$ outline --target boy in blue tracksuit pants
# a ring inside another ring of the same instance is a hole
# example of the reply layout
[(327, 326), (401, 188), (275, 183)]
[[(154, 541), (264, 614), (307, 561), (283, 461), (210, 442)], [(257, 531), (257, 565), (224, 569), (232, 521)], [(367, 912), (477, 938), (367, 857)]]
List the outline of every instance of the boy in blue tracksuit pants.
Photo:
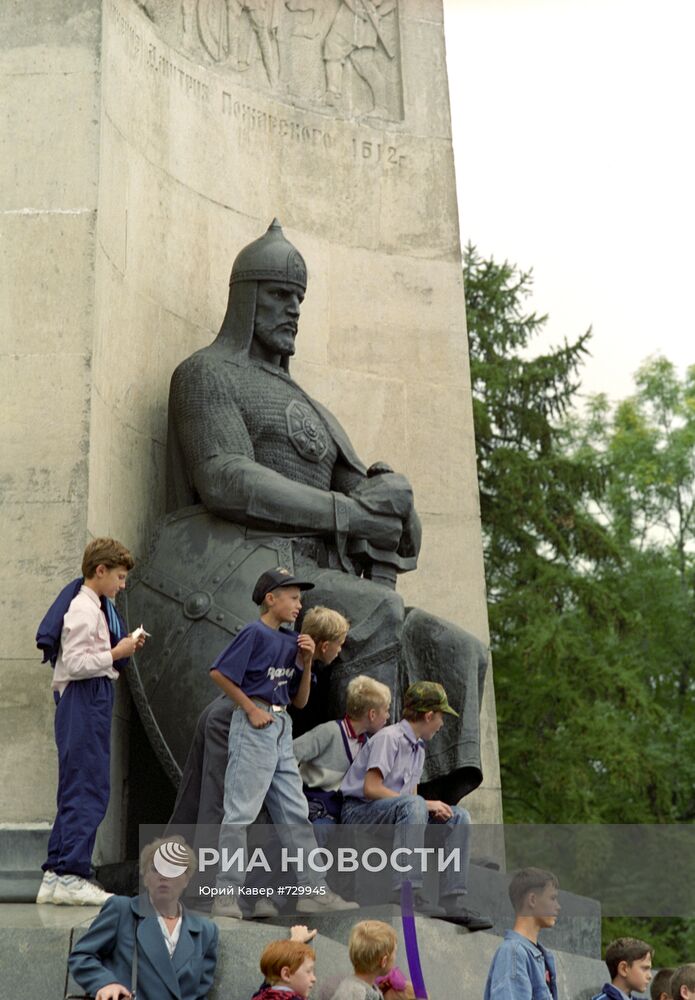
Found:
[(641, 994), (647, 991), (652, 978), (652, 960), (654, 949), (646, 941), (624, 936), (613, 941), (606, 947), (605, 960), (612, 981), (605, 984), (600, 992), (592, 1000), (631, 1000), (633, 992)]
[[(92, 854), (97, 829), (107, 810), (110, 787), (110, 732), (114, 693), (112, 682), (118, 679), (123, 660), (143, 645), (144, 639), (122, 634), (114, 645), (112, 640), (124, 630), (111, 602), (125, 585), (127, 574), (135, 563), (125, 547), (113, 539), (97, 538), (87, 545), (83, 558), (82, 569), (84, 580), (71, 600), (60, 625), (60, 641), (56, 646), (52, 687), (56, 704), (55, 727), (59, 772), (56, 815), (49, 841), (47, 858), (42, 867), (44, 874), (36, 902), (75, 905), (102, 905), (109, 895), (89, 881)], [(46, 616), (39, 631), (40, 648), (51, 649), (45, 636), (52, 631), (46, 623), (57, 618), (56, 606), (66, 596), (64, 592)]]
[(484, 1000), (558, 1000), (556, 965), (553, 953), (537, 941), (540, 930), (554, 926), (560, 909), (558, 898), (558, 881), (552, 873), (538, 868), (526, 868), (516, 873), (510, 883), (508, 892), (515, 912), (515, 922), (512, 930), (508, 930), (491, 963), (485, 987)]

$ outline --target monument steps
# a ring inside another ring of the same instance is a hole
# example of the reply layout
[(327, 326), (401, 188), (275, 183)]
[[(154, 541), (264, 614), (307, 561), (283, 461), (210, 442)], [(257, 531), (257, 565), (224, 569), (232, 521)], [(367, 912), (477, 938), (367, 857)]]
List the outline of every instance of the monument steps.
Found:
[[(80, 994), (80, 989), (67, 976), (67, 957), (72, 946), (85, 931), (98, 912), (95, 908), (81, 908), (18, 904), (0, 906), (0, 967), (13, 1000), (62, 1000), (68, 991)], [(464, 929), (442, 921), (416, 917), (416, 924), (420, 954), (426, 986), (432, 1000), (457, 997), (480, 1000), (490, 962), (502, 938), (495, 932), (469, 933)], [(248, 1000), (260, 983), (258, 960), (263, 947), (271, 940), (286, 934), (286, 924), (221, 919), (218, 969), (215, 986), (209, 1000)], [(357, 919), (383, 919), (393, 924), (399, 935), (398, 964), (408, 972), (398, 910), (395, 906), (365, 907), (354, 913), (323, 915), (318, 919), (320, 933), (316, 943), (318, 984), (314, 992), (318, 997), (321, 982), (350, 973), (346, 942), (350, 928)], [(557, 949), (559, 993), (563, 1000), (587, 1000), (598, 991), (605, 978), (605, 965), (597, 959)]]
[[(67, 957), (73, 944), (97, 915), (97, 909), (33, 904), (40, 881), (39, 860), (32, 871), (4, 871), (0, 878), (0, 968), (9, 969), (14, 1000), (33, 997), (62, 1000), (67, 990)], [(492, 931), (470, 934), (466, 929), (446, 922), (417, 916), (416, 922), (425, 980), (433, 1000), (447, 996), (482, 997), (487, 970), (494, 952), (513, 918), (507, 890), (510, 875), (472, 863), (469, 878), (469, 906), (493, 919)], [(258, 958), (266, 942), (284, 934), (292, 923), (300, 922), (319, 927), (318, 980), (349, 973), (347, 943), (351, 927), (359, 919), (383, 919), (399, 931), (399, 966), (406, 968), (399, 907), (391, 905), (362, 906), (359, 911), (321, 915), (313, 922), (310, 915), (283, 914), (273, 923), (220, 919), (220, 951), (217, 985), (210, 999), (247, 1000), (258, 985)], [(605, 970), (600, 960), (601, 911), (599, 902), (561, 890), (561, 915), (556, 927), (543, 933), (543, 942), (557, 954), (560, 995), (567, 1000), (587, 1000), (602, 984)], [(137, 892), (135, 862), (99, 868), (98, 875), (108, 889), (123, 893)], [(42, 858), (45, 848), (37, 831), (31, 839)], [(437, 894), (435, 885), (425, 889), (432, 898)]]

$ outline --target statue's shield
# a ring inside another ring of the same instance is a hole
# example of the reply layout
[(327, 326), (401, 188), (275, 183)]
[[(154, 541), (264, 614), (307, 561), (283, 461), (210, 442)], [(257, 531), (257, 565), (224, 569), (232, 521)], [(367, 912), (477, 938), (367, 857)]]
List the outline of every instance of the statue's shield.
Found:
[(178, 784), (200, 712), (220, 692), (209, 677), (209, 668), (217, 655), (245, 625), (258, 617), (258, 607), (250, 600), (253, 587), (262, 572), (281, 565), (294, 572), (291, 540), (244, 528), (210, 514), (202, 506), (188, 507), (164, 518), (156, 534), (149, 560), (131, 573), (121, 604), (130, 630), (142, 624), (152, 636), (132, 660), (127, 672), (133, 697), (150, 740), (168, 775)]

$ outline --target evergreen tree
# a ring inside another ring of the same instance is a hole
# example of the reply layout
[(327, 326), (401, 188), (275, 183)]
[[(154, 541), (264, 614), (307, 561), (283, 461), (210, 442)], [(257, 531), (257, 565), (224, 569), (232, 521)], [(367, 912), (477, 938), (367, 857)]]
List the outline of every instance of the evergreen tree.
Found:
[[(637, 372), (635, 395), (613, 407), (603, 395), (591, 399), (582, 417), (573, 408), (590, 333), (534, 358), (533, 341), (547, 320), (524, 307), (531, 290), (531, 273), (481, 258), (470, 245), (463, 257), (484, 543), (496, 695), (505, 821), (547, 824), (693, 822), (695, 809), (695, 365), (680, 382), (672, 365), (662, 357), (649, 360)], [(677, 965), (692, 958), (694, 919), (611, 917), (603, 920), (604, 943), (623, 934), (642, 937), (655, 944), (657, 964)], [(621, 846), (603, 827), (604, 848), (579, 861), (593, 878), (607, 882)], [(659, 868), (661, 858), (635, 858), (635, 885), (623, 887), (639, 899), (641, 878)], [(549, 856), (562, 844), (551, 837)]]
[(664, 367), (642, 369), (637, 397), (620, 405), (614, 415), (605, 400), (595, 399), (586, 422), (571, 414), (589, 333), (535, 358), (529, 351), (546, 318), (524, 309), (532, 277), (510, 265), (483, 260), (468, 246), (464, 262), (482, 518), (497, 703), (505, 821), (564, 823), (670, 821), (692, 817), (695, 770), (691, 730), (693, 621), (692, 566), (687, 552), (692, 530), (692, 431), (684, 413), (693, 406), (692, 380), (679, 388)]
[(524, 309), (531, 289), (531, 275), (509, 264), (481, 259), (473, 246), (466, 247), (464, 275), (485, 560), (493, 651), (505, 817), (507, 821), (576, 821), (593, 818), (590, 760), (577, 760), (579, 733), (590, 729), (577, 680), (577, 664), (587, 657), (586, 616), (593, 610), (599, 617), (605, 613), (604, 599), (581, 569), (615, 558), (609, 534), (587, 510), (602, 491), (606, 473), (598, 462), (568, 454), (563, 421), (578, 386), (578, 369), (586, 353), (590, 330), (573, 342), (534, 358), (526, 357), (527, 350), (547, 319)]

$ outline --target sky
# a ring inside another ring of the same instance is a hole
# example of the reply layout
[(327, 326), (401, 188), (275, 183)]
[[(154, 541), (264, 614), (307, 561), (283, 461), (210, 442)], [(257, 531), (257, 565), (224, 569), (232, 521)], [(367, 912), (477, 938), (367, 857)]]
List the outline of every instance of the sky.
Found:
[(695, 210), (695, 5), (688, 0), (465, 0), (444, 0), (452, 123), (462, 245), (471, 240), (482, 254), (534, 269), (534, 285), (529, 307), (550, 316), (545, 335), (536, 339), (534, 353), (579, 335), (592, 325), (591, 357), (583, 367), (582, 393), (604, 392), (616, 400), (633, 392), (632, 374), (646, 357), (660, 352), (677, 364), (680, 374), (695, 361), (695, 320), (693, 313)]

